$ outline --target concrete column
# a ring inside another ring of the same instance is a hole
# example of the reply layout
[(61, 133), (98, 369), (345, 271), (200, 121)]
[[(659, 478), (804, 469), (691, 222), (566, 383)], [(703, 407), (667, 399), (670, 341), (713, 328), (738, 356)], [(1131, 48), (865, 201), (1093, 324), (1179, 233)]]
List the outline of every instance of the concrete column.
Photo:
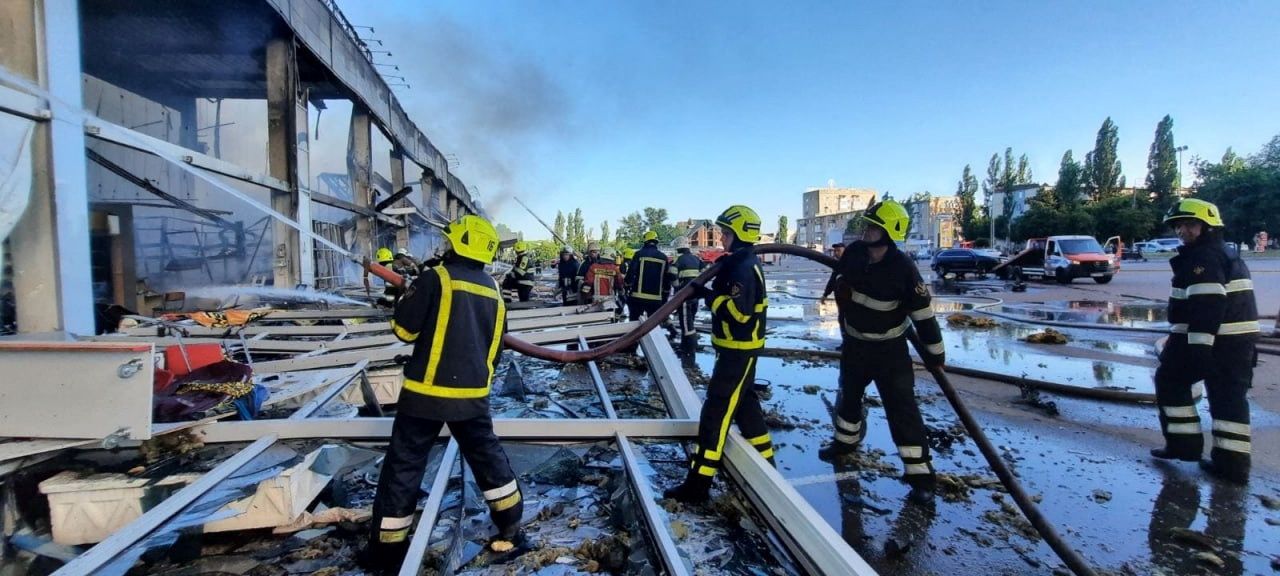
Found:
[[(392, 190), (393, 194), (399, 191), (405, 187), (404, 158), (402, 152), (397, 148), (393, 146), (390, 152), (390, 166)], [(407, 226), (396, 229), (396, 248), (408, 248), (409, 242), (409, 229)], [(393, 207), (410, 207), (411, 203), (407, 197), (396, 202)]]
[[(90, 267), (87, 176), (84, 132), (77, 120), (68, 118), (60, 122), (44, 122), (37, 125), (32, 144), (33, 180), (29, 205), (11, 234), (17, 328), (21, 332), (66, 331), (82, 335), (95, 332)], [(82, 101), (79, 17), (77, 0), (19, 0), (0, 3), (0, 64), (44, 87), (56, 99), (79, 106)], [(59, 107), (54, 107), (55, 118), (59, 115)]]
[[(373, 207), (371, 161), (372, 157), (371, 138), (371, 118), (368, 110), (353, 102), (350, 126), (348, 152), (348, 171), (354, 196), (354, 204), (365, 207)], [(356, 220), (356, 242), (355, 249), (358, 257), (372, 257), (374, 253), (372, 222), (371, 218), (357, 215)]]
[[(297, 80), (293, 37), (277, 37), (269, 40), (266, 49), (266, 72), (269, 175), (288, 183), (291, 191), (273, 190), (271, 196), (273, 209), (291, 218), (297, 219), (298, 210), (296, 112)], [(276, 220), (273, 224), (274, 261), (274, 286), (281, 288), (291, 288), (301, 281), (300, 245), (299, 232), (283, 223)]]
[(432, 185), (432, 192), (434, 200), (436, 201), (439, 212), (447, 219), (448, 217), (448, 192), (443, 181), (439, 179), (434, 179)]

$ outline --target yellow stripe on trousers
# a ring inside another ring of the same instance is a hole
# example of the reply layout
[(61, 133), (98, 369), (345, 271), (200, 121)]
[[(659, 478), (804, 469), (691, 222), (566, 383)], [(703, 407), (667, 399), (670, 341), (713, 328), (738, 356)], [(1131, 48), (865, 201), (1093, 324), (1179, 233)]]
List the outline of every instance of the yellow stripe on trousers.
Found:
[(745, 367), (741, 378), (730, 397), (728, 408), (722, 419), (716, 445), (713, 452), (717, 453), (721, 453), (725, 444), (728, 430), (731, 421), (736, 411), (736, 407), (747, 376), (750, 372), (755, 361), (755, 357), (751, 357)]

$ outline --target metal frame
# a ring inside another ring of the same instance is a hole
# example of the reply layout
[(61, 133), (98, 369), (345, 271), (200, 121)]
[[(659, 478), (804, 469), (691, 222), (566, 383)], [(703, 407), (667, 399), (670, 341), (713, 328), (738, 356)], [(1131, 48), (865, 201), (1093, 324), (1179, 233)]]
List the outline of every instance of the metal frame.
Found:
[[(869, 576), (877, 574), (793, 487), (750, 446), (737, 430), (732, 430), (726, 441), (724, 453), (725, 469), (748, 497), (756, 509), (783, 540), (785, 545), (810, 573), (819, 574)], [(670, 344), (653, 331), (642, 337), (641, 345), (674, 414), (687, 417), (700, 411), (701, 404), (683, 371), (671, 369), (680, 365)]]
[(619, 432), (615, 437), (625, 470), (634, 492), (641, 505), (642, 515), (658, 549), (659, 556), (669, 575), (674, 576), (684, 576), (690, 574), (689, 570), (668, 530), (667, 525), (656, 503), (656, 496), (638, 467), (638, 462), (627, 436)]
[[(594, 385), (600, 398), (607, 417), (612, 420), (618, 418), (616, 411), (613, 405), (608, 391), (605, 385), (600, 371), (596, 362), (593, 360), (586, 363)], [(578, 340), (580, 348), (584, 350), (591, 348), (590, 347), (585, 337), (579, 336)]]
[(309, 417), (338, 395), (357, 379), (363, 377), (368, 362), (367, 360), (359, 363), (351, 369), (349, 374), (344, 374), (317, 396), (309, 401), (289, 416), (289, 420), (302, 420)]
[(428, 498), (415, 529), (407, 552), (399, 572), (399, 576), (417, 576), (428, 548), (431, 535), (435, 525), (448, 483), (455, 465), (459, 460), (459, 447), (456, 440), (450, 439), (448, 443), (430, 489)]
[(53, 574), (60, 576), (77, 576), (93, 573), (105, 566), (121, 553), (134, 545), (175, 516), (205, 493), (259, 455), (276, 442), (276, 436), (266, 436), (260, 438), (187, 486), (163, 501), (126, 526), (65, 565)]
[[(503, 439), (522, 440), (594, 440), (611, 439), (619, 432), (632, 437), (693, 438), (697, 435), (698, 421), (693, 419), (508, 419), (493, 419), (495, 434)], [(282, 420), (220, 421), (197, 428), (194, 433), (202, 435), (204, 443), (221, 443), (244, 442), (268, 435), (276, 436), (282, 440), (316, 438), (382, 440), (390, 438), (394, 417), (377, 418)], [(448, 427), (440, 435), (449, 437)]]

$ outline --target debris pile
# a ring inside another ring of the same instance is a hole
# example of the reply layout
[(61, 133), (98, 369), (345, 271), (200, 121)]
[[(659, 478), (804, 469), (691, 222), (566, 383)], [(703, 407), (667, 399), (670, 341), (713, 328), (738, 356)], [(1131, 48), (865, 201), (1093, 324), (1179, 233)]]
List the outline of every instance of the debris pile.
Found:
[(950, 326), (957, 327), (988, 328), (992, 328), (999, 325), (994, 319), (984, 316), (978, 316), (962, 313), (953, 313), (946, 317), (947, 322)]
[(1048, 344), (1061, 345), (1069, 343), (1070, 339), (1067, 335), (1051, 328), (1047, 328), (1043, 331), (1030, 334), (1023, 338), (1023, 341), (1036, 344)]

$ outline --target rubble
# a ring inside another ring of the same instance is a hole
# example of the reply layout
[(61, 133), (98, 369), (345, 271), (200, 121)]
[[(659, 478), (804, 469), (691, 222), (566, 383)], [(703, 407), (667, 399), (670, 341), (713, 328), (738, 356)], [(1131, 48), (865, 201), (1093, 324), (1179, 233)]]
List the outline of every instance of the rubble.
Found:
[(1036, 344), (1046, 344), (1061, 345), (1066, 344), (1071, 340), (1067, 335), (1051, 328), (1047, 328), (1043, 331), (1030, 334), (1023, 338), (1023, 341)]
[(998, 326), (998, 322), (991, 318), (986, 316), (979, 316), (962, 313), (954, 313), (947, 316), (946, 320), (949, 325), (955, 327), (990, 328)]

